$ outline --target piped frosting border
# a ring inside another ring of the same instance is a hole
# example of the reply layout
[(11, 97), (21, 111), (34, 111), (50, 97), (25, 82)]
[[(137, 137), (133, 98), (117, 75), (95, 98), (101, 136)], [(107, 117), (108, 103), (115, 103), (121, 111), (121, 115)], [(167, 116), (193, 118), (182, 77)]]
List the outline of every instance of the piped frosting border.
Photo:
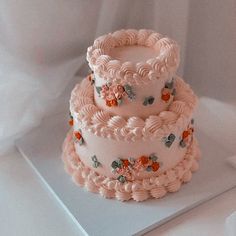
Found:
[(90, 80), (85, 79), (79, 84), (76, 85), (71, 94), (70, 106), (70, 110), (75, 122), (79, 122), (81, 128), (101, 137), (127, 141), (135, 141), (141, 139), (145, 140), (158, 138), (162, 138), (174, 130), (182, 131), (189, 123), (192, 115), (197, 104), (197, 98), (188, 84), (178, 77), (177, 76), (175, 85), (176, 91), (175, 99), (170, 105), (167, 111), (163, 111), (156, 115), (151, 115), (145, 120), (135, 116), (127, 119), (117, 115), (112, 115), (108, 112), (97, 107), (94, 102), (94, 92), (93, 87), (89, 81)]
[[(130, 83), (140, 84), (149, 82), (151, 80), (159, 79), (165, 73), (174, 73), (179, 65), (179, 45), (173, 40), (151, 30), (143, 29), (138, 30), (132, 29), (128, 29), (126, 30), (121, 30), (101, 36), (95, 40), (93, 45), (88, 48), (87, 53), (87, 59), (90, 67), (95, 73), (97, 75), (106, 80), (115, 82), (120, 82), (120, 80)], [(112, 58), (109, 53), (111, 48), (125, 46), (137, 45), (154, 48), (160, 50), (157, 56), (148, 60), (143, 62), (133, 63), (129, 61), (125, 62)]]
[(90, 191), (101, 195), (106, 198), (115, 198), (121, 201), (126, 201), (132, 199), (136, 201), (143, 201), (149, 198), (160, 198), (166, 195), (167, 192), (174, 192), (178, 191), (182, 184), (190, 181), (192, 177), (192, 173), (199, 169), (198, 161), (201, 155), (196, 139), (194, 138), (185, 155), (182, 160), (174, 167), (168, 170), (156, 177), (147, 178), (142, 180), (136, 180), (122, 184), (117, 180), (100, 175), (87, 167), (82, 163), (78, 155), (76, 154), (72, 137), (72, 131), (69, 131), (63, 145), (63, 153), (62, 158), (65, 164), (65, 168), (72, 177), (73, 181), (80, 186), (85, 186)]

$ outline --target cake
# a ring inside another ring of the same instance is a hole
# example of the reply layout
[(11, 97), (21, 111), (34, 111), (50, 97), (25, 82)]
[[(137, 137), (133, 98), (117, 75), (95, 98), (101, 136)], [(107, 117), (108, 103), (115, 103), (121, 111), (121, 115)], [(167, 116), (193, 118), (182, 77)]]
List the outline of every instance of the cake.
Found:
[(115, 198), (121, 201), (126, 201), (132, 199), (136, 201), (143, 201), (149, 198), (161, 198), (169, 192), (175, 192), (179, 190), (182, 184), (190, 181), (193, 173), (199, 168), (198, 161), (200, 157), (200, 152), (194, 132), (194, 121), (193, 116), (197, 103), (197, 98), (188, 84), (175, 74), (179, 64), (179, 46), (174, 40), (153, 31), (144, 29), (139, 30), (130, 29), (121, 30), (101, 36), (95, 40), (93, 45), (87, 49), (87, 60), (91, 69), (92, 73), (75, 86), (71, 94), (70, 105), (70, 122), (71, 128), (63, 144), (63, 159), (66, 171), (71, 175), (74, 182), (92, 192), (97, 193), (106, 198)]

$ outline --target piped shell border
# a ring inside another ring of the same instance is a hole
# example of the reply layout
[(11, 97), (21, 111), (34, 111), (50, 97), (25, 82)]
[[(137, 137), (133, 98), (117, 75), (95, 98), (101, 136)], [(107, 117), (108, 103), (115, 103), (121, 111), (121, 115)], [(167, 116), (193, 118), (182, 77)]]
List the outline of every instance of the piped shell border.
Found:
[(62, 158), (65, 164), (66, 171), (71, 175), (73, 180), (77, 185), (85, 187), (90, 192), (98, 193), (106, 198), (115, 198), (121, 201), (126, 201), (132, 199), (136, 201), (143, 201), (149, 198), (162, 198), (169, 192), (175, 192), (179, 190), (182, 184), (190, 181), (192, 177), (192, 173), (198, 170), (199, 166), (198, 161), (201, 155), (198, 145), (197, 140), (194, 138), (185, 155), (182, 160), (174, 167), (156, 177), (147, 178), (142, 180), (136, 180), (132, 182), (128, 182), (123, 184), (116, 180), (100, 175), (87, 167), (82, 163), (78, 155), (76, 154), (72, 138), (72, 131), (69, 131), (63, 145), (63, 153)]
[[(135, 84), (142, 84), (157, 79), (161, 78), (162, 75), (168, 73), (174, 73), (179, 65), (179, 46), (175, 41), (151, 30), (143, 29), (138, 30), (132, 29), (123, 30), (118, 31), (101, 36), (95, 40), (93, 45), (88, 48), (87, 53), (87, 60), (91, 69), (100, 77), (108, 81), (112, 81), (114, 83), (120, 83), (120, 81)], [(112, 58), (109, 54), (111, 48), (125, 46), (137, 45), (159, 49), (160, 51), (157, 56), (144, 62), (133, 63), (129, 61), (125, 62)]]

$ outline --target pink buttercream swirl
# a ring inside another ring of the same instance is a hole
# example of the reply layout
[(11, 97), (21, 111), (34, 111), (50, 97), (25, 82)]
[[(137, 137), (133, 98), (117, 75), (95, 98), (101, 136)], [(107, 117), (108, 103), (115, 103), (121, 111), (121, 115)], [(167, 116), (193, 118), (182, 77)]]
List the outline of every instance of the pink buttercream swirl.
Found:
[[(159, 75), (155, 77), (157, 79), (161, 78), (163, 74), (169, 73), (174, 74), (179, 64), (179, 48), (176, 42), (153, 31), (144, 29), (139, 30), (131, 29), (126, 30), (115, 31), (114, 33), (101, 36), (95, 40), (93, 46), (89, 47), (87, 53), (87, 59), (91, 68), (95, 74), (110, 82), (118, 78), (126, 82), (131, 82), (135, 84), (139, 84), (148, 83), (149, 81), (154, 79), (154, 74)], [(112, 48), (117, 47), (125, 46), (127, 45), (138, 45), (153, 48), (157, 53), (156, 57), (149, 59), (141, 64), (127, 61), (123, 62), (116, 60), (109, 55)], [(166, 75), (162, 77), (166, 79)], [(111, 62), (116, 61), (114, 64)]]
[(161, 34), (157, 33), (152, 33), (147, 39), (145, 43), (145, 46), (149, 47), (153, 47), (163, 36)]
[(138, 36), (138, 31), (133, 29), (129, 29), (127, 30), (126, 31), (126, 35), (127, 35), (126, 39), (125, 43), (126, 41), (126, 45), (133, 45), (137, 44)]
[(65, 168), (72, 177), (73, 181), (80, 186), (85, 186), (90, 192), (99, 193), (106, 198), (115, 198), (121, 201), (126, 201), (132, 198), (136, 201), (143, 201), (151, 197), (159, 199), (166, 195), (167, 192), (175, 192), (179, 190), (182, 184), (190, 181), (192, 177), (192, 172), (196, 171), (199, 165), (197, 161), (199, 158), (200, 153), (196, 139), (194, 138), (185, 155), (182, 160), (174, 167), (169, 170), (154, 177), (146, 178), (142, 180), (134, 180), (121, 184), (118, 180), (103, 176), (97, 173), (85, 166), (76, 153), (72, 139), (72, 130), (68, 133), (63, 145), (63, 151), (62, 158), (65, 164)]
[(114, 77), (118, 75), (117, 74), (121, 65), (120, 61), (116, 60), (112, 60), (106, 63), (106, 68), (109, 74), (113, 75)]
[(144, 46), (149, 36), (153, 33), (155, 32), (151, 30), (142, 29), (138, 31), (138, 45)]
[(108, 127), (117, 128), (121, 128), (125, 126), (126, 124), (126, 120), (123, 118), (119, 116), (113, 116), (108, 122)]
[(120, 72), (124, 74), (125, 75), (133, 75), (135, 71), (135, 68), (132, 62), (127, 62), (123, 63), (120, 69)]

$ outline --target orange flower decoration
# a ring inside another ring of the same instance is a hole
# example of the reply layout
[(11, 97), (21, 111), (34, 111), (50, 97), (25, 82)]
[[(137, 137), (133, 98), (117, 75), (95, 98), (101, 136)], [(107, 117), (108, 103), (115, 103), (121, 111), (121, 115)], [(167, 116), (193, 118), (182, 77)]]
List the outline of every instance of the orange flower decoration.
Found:
[(110, 107), (113, 107), (118, 105), (118, 103), (116, 99), (111, 99), (113, 100), (106, 100), (106, 105)]
[(74, 132), (74, 136), (79, 140), (83, 137), (82, 136), (80, 132), (79, 131), (75, 131), (77, 132)]
[(191, 133), (187, 130), (185, 130), (182, 134), (182, 139), (183, 139), (187, 138), (190, 134)]
[(161, 99), (165, 101), (166, 102), (168, 102), (170, 98), (170, 93), (164, 93), (163, 95), (162, 93)]
[(81, 132), (81, 131), (74, 131), (73, 135), (74, 137), (74, 141), (75, 143), (79, 143), (81, 146), (84, 142), (83, 138)]
[(71, 118), (68, 123), (69, 123), (70, 126), (73, 126), (73, 118)]
[(154, 172), (158, 170), (160, 166), (161, 165), (157, 162), (154, 162), (152, 165), (152, 169)]
[(139, 160), (141, 163), (143, 165), (147, 164), (149, 162), (149, 158), (146, 156), (141, 156), (139, 159)]
[(126, 159), (121, 161), (123, 162), (122, 163), (125, 168), (127, 168), (130, 164), (128, 160)]

